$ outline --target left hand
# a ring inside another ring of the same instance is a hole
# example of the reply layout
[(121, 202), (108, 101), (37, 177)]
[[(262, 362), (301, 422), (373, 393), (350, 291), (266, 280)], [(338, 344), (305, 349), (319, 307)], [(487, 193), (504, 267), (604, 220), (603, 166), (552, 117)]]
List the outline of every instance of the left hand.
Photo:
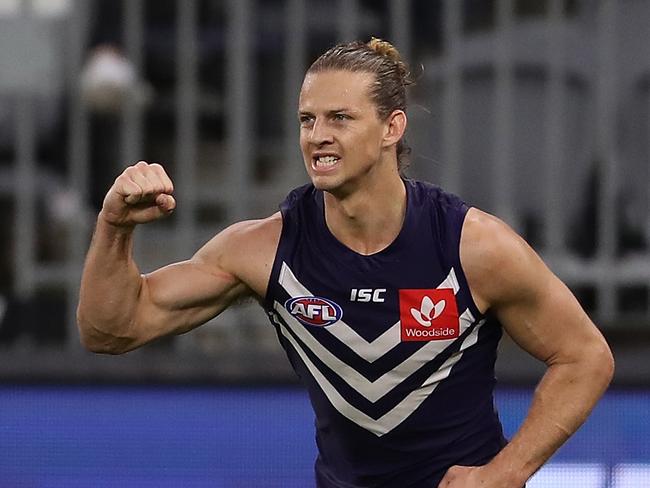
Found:
[(456, 465), (449, 468), (445, 475), (438, 486), (438, 488), (503, 488), (503, 485), (500, 485), (498, 480), (490, 479), (483, 466), (460, 466)]

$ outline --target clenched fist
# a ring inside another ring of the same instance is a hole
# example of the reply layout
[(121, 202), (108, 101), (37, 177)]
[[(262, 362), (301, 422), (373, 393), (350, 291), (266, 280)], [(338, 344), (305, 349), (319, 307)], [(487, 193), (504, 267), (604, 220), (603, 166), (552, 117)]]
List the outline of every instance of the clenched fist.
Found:
[(172, 195), (173, 191), (173, 183), (161, 165), (155, 163), (151, 164), (141, 161), (136, 164), (125, 169), (117, 178), (105, 197), (100, 215), (107, 222), (113, 225), (123, 227), (132, 227), (136, 225), (153, 221), (168, 215), (174, 210), (176, 203)]

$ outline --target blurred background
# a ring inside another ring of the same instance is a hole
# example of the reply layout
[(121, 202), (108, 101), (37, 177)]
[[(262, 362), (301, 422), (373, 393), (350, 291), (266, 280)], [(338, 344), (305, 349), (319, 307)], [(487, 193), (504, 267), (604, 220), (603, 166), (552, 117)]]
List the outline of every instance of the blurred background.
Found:
[[(242, 304), (186, 336), (165, 339), (121, 357), (96, 356), (81, 349), (74, 319), (82, 263), (104, 194), (123, 168), (141, 159), (163, 163), (175, 183), (178, 207), (172, 218), (137, 229), (135, 256), (144, 272), (186, 257), (232, 221), (269, 216), (290, 189), (307, 181), (298, 146), (297, 98), (305, 69), (320, 53), (338, 41), (376, 37), (388, 39), (399, 48), (417, 82), (410, 94), (408, 140), (413, 149), (408, 175), (436, 183), (500, 217), (522, 234), (572, 290), (611, 343), (618, 364), (613, 388), (582, 430), (529, 485), (619, 488), (650, 486), (650, 205), (650, 0), (0, 0), (0, 453), (0, 486), (313, 486), (313, 416), (260, 306)], [(497, 398), (509, 434), (517, 428), (543, 367), (504, 339), (496, 371), (501, 384)]]

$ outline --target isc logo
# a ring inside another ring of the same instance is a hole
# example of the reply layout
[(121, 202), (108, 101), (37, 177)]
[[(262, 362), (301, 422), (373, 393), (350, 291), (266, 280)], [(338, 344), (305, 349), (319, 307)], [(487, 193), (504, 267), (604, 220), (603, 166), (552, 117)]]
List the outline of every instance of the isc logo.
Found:
[(334, 323), (342, 318), (342, 310), (340, 306), (331, 300), (325, 298), (312, 296), (302, 296), (289, 299), (285, 303), (285, 307), (289, 312), (294, 317), (304, 324), (314, 326), (326, 326)]
[(386, 289), (381, 288), (377, 289), (360, 289), (354, 288), (351, 290), (350, 301), (363, 302), (383, 302), (386, 300), (380, 295), (386, 293)]

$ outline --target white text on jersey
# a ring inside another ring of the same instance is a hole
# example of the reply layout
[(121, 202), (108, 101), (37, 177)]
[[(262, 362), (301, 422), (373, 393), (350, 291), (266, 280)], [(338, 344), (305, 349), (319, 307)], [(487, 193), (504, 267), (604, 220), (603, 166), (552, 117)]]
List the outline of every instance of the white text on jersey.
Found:
[(386, 289), (381, 288), (377, 289), (366, 289), (362, 288), (360, 289), (354, 288), (351, 290), (350, 301), (363, 302), (383, 302), (386, 300), (380, 295), (385, 293)]

